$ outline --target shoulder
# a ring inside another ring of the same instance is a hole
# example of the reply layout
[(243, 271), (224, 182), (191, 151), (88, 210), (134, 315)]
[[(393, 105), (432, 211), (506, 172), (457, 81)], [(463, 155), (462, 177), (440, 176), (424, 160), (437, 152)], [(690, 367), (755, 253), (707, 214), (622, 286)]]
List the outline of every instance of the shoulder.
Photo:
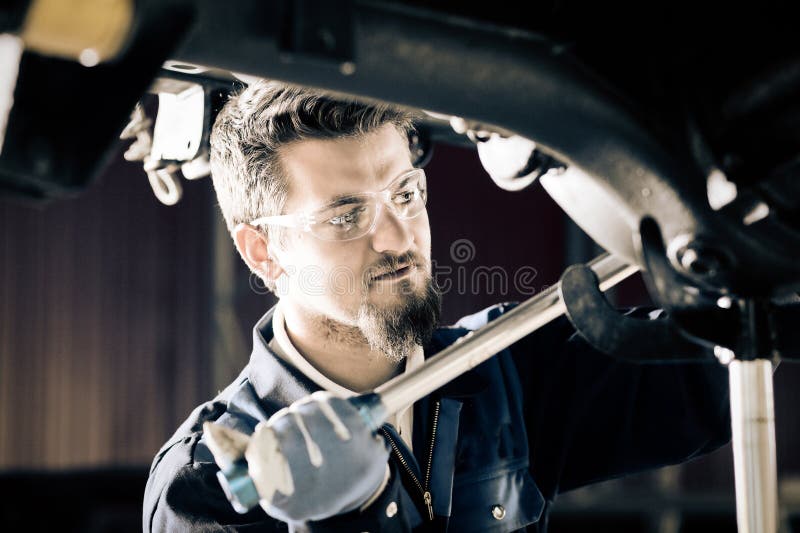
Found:
[[(435, 335), (436, 348), (442, 349), (468, 333), (482, 328), (491, 322), (508, 313), (519, 306), (519, 302), (511, 301), (495, 304), (469, 315), (463, 316), (451, 326), (438, 328)], [(546, 346), (550, 347), (564, 343), (570, 339), (576, 332), (569, 321), (565, 316), (561, 316), (539, 328), (534, 332), (525, 336), (508, 348), (513, 352), (520, 349), (529, 350), (531, 346)]]
[(519, 302), (504, 302), (489, 306), (475, 313), (460, 318), (452, 327), (470, 330), (478, 329), (517, 306)]
[(431, 353), (435, 353), (451, 344), (471, 331), (477, 330), (517, 305), (515, 302), (507, 302), (493, 305), (477, 312), (463, 317), (451, 325), (438, 327), (434, 334), (430, 345), (426, 351)]

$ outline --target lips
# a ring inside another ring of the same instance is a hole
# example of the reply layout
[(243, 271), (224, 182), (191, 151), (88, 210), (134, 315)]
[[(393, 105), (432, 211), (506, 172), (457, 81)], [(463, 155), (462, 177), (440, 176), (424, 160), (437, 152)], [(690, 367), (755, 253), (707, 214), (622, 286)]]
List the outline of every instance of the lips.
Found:
[(387, 270), (383, 272), (372, 277), (372, 281), (376, 281), (389, 280), (399, 278), (411, 272), (415, 268), (415, 264), (407, 263), (394, 270)]

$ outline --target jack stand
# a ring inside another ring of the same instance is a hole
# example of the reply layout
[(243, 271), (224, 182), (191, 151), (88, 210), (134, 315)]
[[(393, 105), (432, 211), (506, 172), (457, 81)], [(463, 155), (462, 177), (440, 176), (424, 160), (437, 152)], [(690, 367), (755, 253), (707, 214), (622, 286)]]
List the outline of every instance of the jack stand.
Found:
[(772, 363), (767, 359), (746, 360), (734, 359), (728, 365), (729, 373), (730, 397), (738, 532), (743, 533), (776, 533), (778, 509), (775, 427)]

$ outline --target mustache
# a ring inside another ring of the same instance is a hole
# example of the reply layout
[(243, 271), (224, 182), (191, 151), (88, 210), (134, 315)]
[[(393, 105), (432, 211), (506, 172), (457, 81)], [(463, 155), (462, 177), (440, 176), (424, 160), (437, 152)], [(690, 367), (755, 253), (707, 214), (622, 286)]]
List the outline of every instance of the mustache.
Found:
[(405, 266), (414, 266), (417, 268), (423, 268), (427, 266), (427, 262), (423, 256), (414, 251), (410, 251), (400, 255), (394, 255), (386, 254), (365, 270), (364, 277), (365, 282), (370, 282), (380, 275), (389, 272), (395, 271)]

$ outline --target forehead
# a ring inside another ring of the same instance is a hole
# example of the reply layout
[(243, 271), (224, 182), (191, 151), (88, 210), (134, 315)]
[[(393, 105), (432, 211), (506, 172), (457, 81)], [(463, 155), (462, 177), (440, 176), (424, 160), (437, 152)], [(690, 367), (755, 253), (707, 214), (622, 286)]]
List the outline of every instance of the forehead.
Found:
[(394, 125), (388, 124), (363, 136), (321, 140), (317, 139), (297, 141), (281, 149), (280, 156), (281, 165), (288, 178), (288, 194), (284, 212), (290, 212), (324, 204), (339, 195), (380, 189), (405, 170), (412, 168), (407, 140)]

